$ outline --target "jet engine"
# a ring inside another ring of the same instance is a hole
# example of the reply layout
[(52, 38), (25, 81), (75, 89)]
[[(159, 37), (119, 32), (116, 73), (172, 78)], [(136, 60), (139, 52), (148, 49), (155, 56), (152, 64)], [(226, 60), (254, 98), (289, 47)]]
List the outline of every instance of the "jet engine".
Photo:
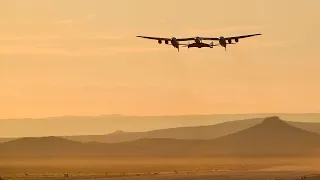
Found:
[(158, 40), (158, 43), (161, 44), (162, 44), (162, 40)]
[(232, 39), (228, 39), (228, 43), (231, 44), (232, 43)]
[(238, 37), (237, 39), (236, 37), (235, 42), (237, 42), (238, 44), (239, 40)]
[(168, 40), (165, 40), (165, 44), (168, 44), (169, 43)]

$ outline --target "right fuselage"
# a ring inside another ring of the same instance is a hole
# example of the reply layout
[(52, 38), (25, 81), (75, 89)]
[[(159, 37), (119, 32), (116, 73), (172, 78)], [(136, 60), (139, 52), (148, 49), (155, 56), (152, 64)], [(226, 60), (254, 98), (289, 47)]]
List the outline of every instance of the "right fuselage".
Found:
[(174, 36), (171, 40), (171, 42), (172, 46), (178, 49), (179, 49), (179, 43), (175, 37)]
[(219, 39), (219, 42), (222, 47), (226, 47), (227, 44), (225, 38), (221, 36)]

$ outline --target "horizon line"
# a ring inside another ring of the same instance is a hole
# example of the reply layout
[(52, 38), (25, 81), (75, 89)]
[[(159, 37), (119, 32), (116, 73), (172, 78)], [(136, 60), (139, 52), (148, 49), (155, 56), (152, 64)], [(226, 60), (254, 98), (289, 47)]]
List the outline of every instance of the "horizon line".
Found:
[[(127, 133), (134, 133), (149, 132), (154, 131), (171, 129), (182, 128), (198, 127), (207, 126), (211, 126), (215, 125), (229, 122), (247, 120), (251, 120), (249, 119), (233, 119), (235, 120), (230, 120), (223, 122), (219, 122), (214, 124), (206, 125), (196, 125), (190, 126), (170, 127), (157, 129), (153, 129), (145, 131), (130, 131), (116, 130), (112, 132), (107, 133), (87, 134), (70, 134), (52, 135), (46, 135), (26, 136), (0, 136), (0, 139), (13, 139), (28, 138), (32, 138), (51, 137), (59, 137), (64, 138), (78, 136), (95, 136), (108, 135), (113, 134), (120, 131), (120, 132)], [(302, 114), (300, 115), (307, 114), (316, 114), (320, 115), (320, 113), (289, 113), (289, 115), (292, 114)], [(294, 121), (286, 120), (282, 119), (279, 117), (281, 121), (290, 122), (294, 122), (298, 123), (301, 121)], [(261, 118), (266, 119), (264, 118), (272, 117), (272, 115), (268, 116), (262, 117), (255, 117), (257, 118)], [(315, 123), (313, 122), (303, 122), (306, 123)], [(243, 115), (251, 115), (249, 114), (240, 114)], [(268, 115), (266, 114), (259, 114), (262, 115)], [(225, 115), (223, 114), (218, 114), (221, 115)], [(273, 115), (273, 116), (277, 116), (278, 117), (277, 115)], [(316, 122), (316, 123), (320, 123), (320, 122)], [(286, 113), (281, 113), (284, 114)], [(86, 116), (81, 116), (84, 117)]]
[(265, 113), (210, 113), (204, 114), (206, 113), (200, 114), (202, 113), (196, 114), (173, 114), (153, 115), (136, 115), (114, 114), (110, 114), (90, 115), (71, 115), (73, 114), (65, 115), (48, 116), (36, 117), (14, 118), (0, 118), (0, 122), (2, 120), (14, 120), (27, 119), (31, 120), (42, 119), (56, 118), (71, 117), (101, 117), (105, 116), (128, 117), (170, 117), (189, 116), (212, 116), (217, 115), (215, 116), (224, 115), (307, 115), (305, 114), (312, 115), (320, 115), (320, 112), (291, 112), (293, 113), (285, 112), (279, 112), (275, 113), (267, 112)]

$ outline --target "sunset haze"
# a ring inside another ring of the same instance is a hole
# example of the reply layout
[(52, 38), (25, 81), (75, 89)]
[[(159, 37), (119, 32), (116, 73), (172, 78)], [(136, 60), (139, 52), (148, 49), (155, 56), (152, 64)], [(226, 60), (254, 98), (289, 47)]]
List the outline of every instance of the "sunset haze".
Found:
[[(82, 0), (1, 0), (0, 5), (0, 19), (1, 23), (0, 40), (0, 118), (29, 118), (71, 115), (92, 115), (111, 114), (134, 115), (166, 115), (189, 114), (294, 112), (320, 112), (320, 74), (319, 47), (320, 33), (319, 11), (320, 1), (316, 0), (303, 1), (299, 0), (254, 0), (232, 1), (204, 0), (200, 1), (164, 0), (159, 1), (137, 0), (119, 0), (115, 1), (95, 0), (88, 1)], [(179, 53), (173, 47), (159, 44), (155, 41), (135, 38), (139, 35), (165, 37), (182, 37), (207, 36), (211, 37), (244, 35), (261, 32), (262, 36), (240, 40), (239, 44), (228, 46), (226, 53), (223, 47), (196, 49), (182, 48)]]
[(320, 179), (320, 62), (319, 58), (320, 22), (320, 0), (228, 0), (63, 0), (0, 0), (0, 180), (125, 180), (171, 180), (194, 179), (201, 180), (296, 179), (311, 180)]

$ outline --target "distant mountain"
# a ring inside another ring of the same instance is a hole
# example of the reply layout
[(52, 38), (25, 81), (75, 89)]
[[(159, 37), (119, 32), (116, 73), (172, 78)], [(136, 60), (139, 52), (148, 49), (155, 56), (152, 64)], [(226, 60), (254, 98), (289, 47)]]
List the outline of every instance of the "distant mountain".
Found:
[[(264, 118), (251, 118), (253, 119), (239, 120), (229, 121), (212, 125), (201, 126), (185, 127), (181, 127), (155, 130), (143, 132), (126, 132), (119, 130), (113, 133), (102, 135), (92, 135), (70, 136), (64, 136), (62, 137), (74, 141), (83, 142), (92, 142), (111, 143), (131, 141), (147, 138), (163, 138), (195, 140), (197, 139), (204, 140), (212, 139), (234, 133), (240, 131), (258, 124), (262, 122)], [(320, 123), (305, 122), (301, 122), (285, 121), (290, 125), (312, 132), (320, 133)], [(12, 140), (17, 138), (9, 138), (1, 139), (0, 137), (0, 143), (5, 142)], [(194, 121), (196, 121), (197, 116), (194, 116)], [(193, 116), (185, 116), (189, 118)], [(302, 114), (300, 118), (303, 118)], [(114, 117), (119, 117), (117, 116), (111, 116)]]
[(0, 138), (0, 143), (2, 143), (10, 141), (17, 139), (18, 138)]
[[(72, 136), (65, 136), (64, 138), (76, 141), (83, 142), (97, 142), (110, 143), (130, 141), (147, 138), (164, 138), (197, 140), (195, 139), (203, 140), (207, 140), (212, 139), (234, 133), (240, 131), (258, 124), (262, 122), (264, 118), (257, 118), (253, 119), (241, 120), (230, 121), (213, 125), (204, 126), (184, 127), (173, 128), (156, 130), (144, 132), (129, 132), (117, 131), (114, 133), (103, 135), (94, 135)], [(312, 132), (320, 133), (320, 123), (298, 122), (285, 121), (290, 125)]]
[(104, 135), (70, 136), (63, 137), (70, 140), (82, 142), (96, 142), (111, 143), (131, 141), (148, 138), (165, 138), (176, 139), (197, 140), (195, 139), (203, 140), (207, 140), (233, 133), (247, 128), (256, 125), (264, 119), (249, 119), (247, 120), (243, 120), (226, 122), (208, 126), (183, 127), (164, 129), (150, 131), (144, 132), (129, 132), (117, 131), (114, 133)]
[[(17, 135), (17, 128), (23, 127), (24, 131), (19, 132), (20, 137), (41, 136), (71, 136), (94, 135), (103, 135), (120, 130), (126, 132), (142, 132), (180, 127), (187, 127), (208, 126), (215, 125), (219, 123), (237, 120), (252, 119), (261, 119), (255, 123), (260, 123), (263, 118), (271, 116), (278, 116), (282, 119), (287, 121), (306, 122), (320, 122), (320, 118), (320, 114), (308, 114), (303, 114), (216, 114), (198, 115), (150, 116), (124, 116), (116, 114), (114, 115), (88, 116), (68, 116), (28, 119), (0, 119), (0, 126), (2, 129), (0, 132), (0, 137), (8, 137)], [(319, 124), (313, 124), (311, 129), (320, 133), (320, 123)], [(232, 126), (229, 131), (227, 127), (221, 132), (232, 133), (239, 131), (237, 127), (234, 132)], [(116, 140), (111, 139), (100, 142), (115, 142), (124, 141), (120, 138)], [(214, 133), (209, 136), (212, 138), (220, 136), (219, 132), (217, 135)], [(180, 138), (182, 135), (175, 135), (171, 138), (176, 138), (176, 136)], [(243, 125), (243, 129), (253, 125), (251, 124), (248, 126)], [(0, 142), (6, 141), (9, 139), (1, 140), (0, 138)], [(83, 142), (93, 141), (89, 137), (88, 141)], [(318, 127), (313, 129), (313, 125)], [(101, 139), (105, 138), (99, 137)], [(225, 135), (224, 133), (220, 134)]]
[(287, 123), (293, 126), (303, 129), (308, 131), (313, 132), (320, 134), (320, 117), (318, 122), (297, 122), (287, 121)]
[(261, 123), (235, 133), (227, 135), (211, 140), (183, 140), (164, 138), (155, 138), (157, 139), (148, 138), (119, 143), (96, 143), (98, 142), (82, 143), (73, 141), (58, 137), (30, 138), (23, 138), (0, 144), (0, 156), (120, 156), (122, 157), (129, 156), (217, 156), (225, 155), (226, 156), (266, 156), (271, 155), (275, 156), (280, 155), (320, 155), (320, 154), (314, 154), (320, 147), (320, 135), (316, 133), (300, 129), (292, 126), (281, 120), (277, 117), (270, 117), (263, 120)]
[(16, 155), (23, 156), (47, 154), (48, 155), (52, 154), (55, 155), (63, 153), (61, 154), (73, 154), (76, 149), (84, 147), (82, 143), (64, 139), (65, 138), (55, 137), (42, 137), (38, 138), (29, 137), (25, 138), (18, 139), (1, 144), (0, 145), (0, 154), (3, 155)]
[(216, 145), (223, 148), (223, 154), (246, 155), (266, 155), (264, 154), (273, 155), (288, 155), (292, 154), (295, 155), (309, 153), (315, 150), (320, 147), (320, 135), (316, 133), (307, 131), (290, 125), (284, 121), (280, 120), (279, 117), (268, 117), (262, 121), (262, 123), (236, 133), (221, 137), (220, 137), (212, 141)]
[(113, 156), (111, 157), (119, 156), (123, 157), (130, 156), (181, 156), (188, 156), (192, 154), (189, 150), (181, 152), (182, 149), (187, 149), (191, 146), (194, 145), (194, 141), (190, 140), (161, 139), (143, 139), (129, 142), (117, 143), (98, 143), (94, 142), (88, 143), (84, 143), (76, 142), (62, 138), (58, 137), (44, 137), (40, 138), (23, 138), (0, 144), (0, 158), (3, 157), (50, 157), (65, 156), (69, 157), (88, 156)]

